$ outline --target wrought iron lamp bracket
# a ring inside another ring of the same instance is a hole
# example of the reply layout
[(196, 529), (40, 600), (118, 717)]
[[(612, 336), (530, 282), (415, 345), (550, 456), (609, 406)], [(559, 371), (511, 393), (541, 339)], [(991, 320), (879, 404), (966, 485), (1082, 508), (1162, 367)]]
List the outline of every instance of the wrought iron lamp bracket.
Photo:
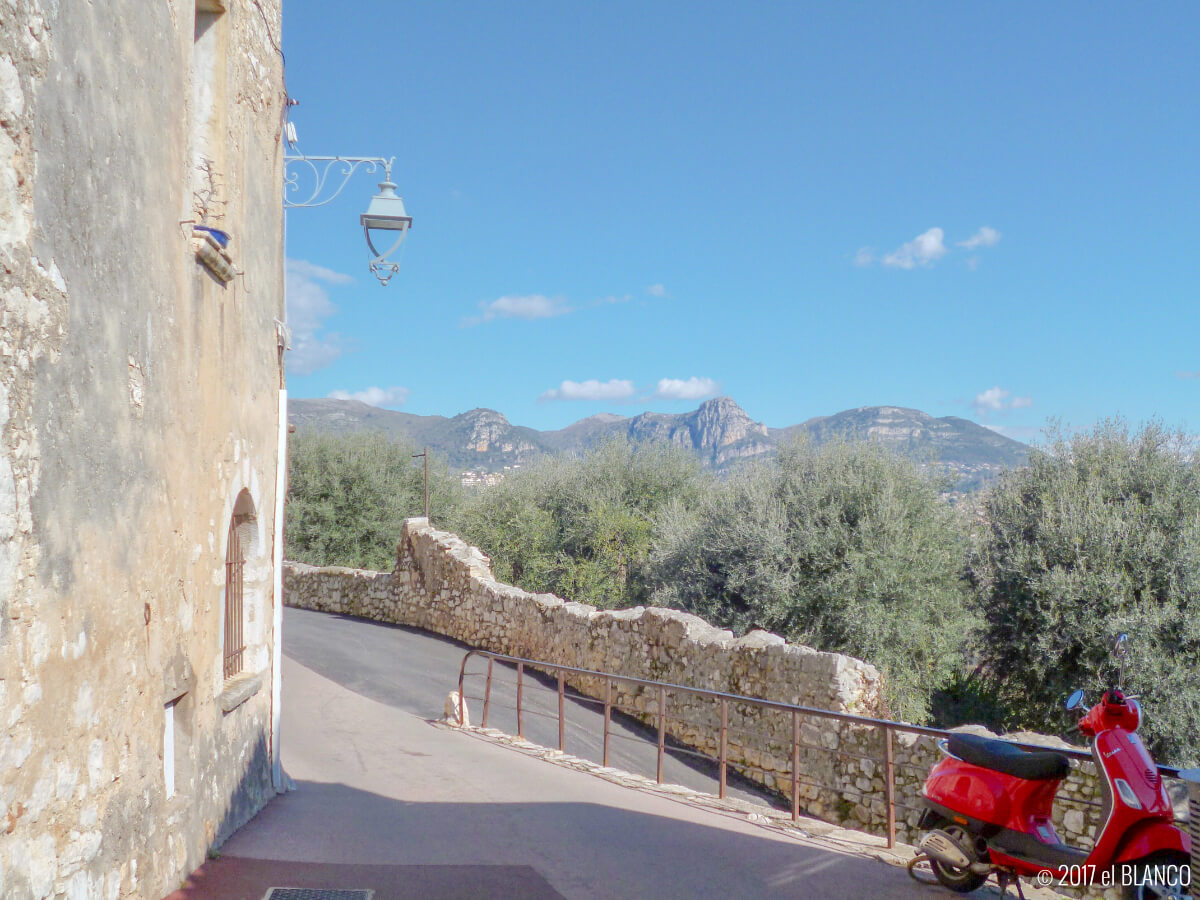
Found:
[[(374, 174), (383, 166), (385, 181), (390, 181), (390, 173), (395, 158), (327, 156), (284, 156), (284, 209), (324, 206), (339, 196), (354, 173), (360, 169), (369, 174)], [(305, 197), (301, 189), (301, 174), (310, 171), (313, 183), (312, 192)], [(330, 181), (331, 174), (335, 177)]]

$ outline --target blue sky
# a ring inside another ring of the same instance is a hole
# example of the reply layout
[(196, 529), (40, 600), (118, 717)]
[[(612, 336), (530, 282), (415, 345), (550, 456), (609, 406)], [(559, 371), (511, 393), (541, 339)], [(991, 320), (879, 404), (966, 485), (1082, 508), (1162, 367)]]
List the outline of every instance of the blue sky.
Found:
[(757, 420), (779, 427), (858, 406), (887, 404), (970, 418), (1027, 440), (1052, 416), (1078, 428), (1115, 414), (1197, 429), (1200, 365), (1195, 297), (1200, 279), (1200, 123), (1194, 111), (1200, 80), (1200, 6), (1193, 3), (768, 3), (360, 2), (335, 9), (315, 0), (286, 0), (283, 43), (301, 153), (397, 157), (393, 179), (415, 221), (398, 274), (385, 289), (370, 275), (358, 218), (375, 189), (374, 178), (358, 173), (332, 205), (288, 212), (289, 318), (295, 333), (288, 386), (293, 397), (353, 396), (414, 413), (450, 415), (478, 406), (497, 408), (516, 423), (552, 429), (597, 412), (682, 411), (717, 393), (731, 395)]

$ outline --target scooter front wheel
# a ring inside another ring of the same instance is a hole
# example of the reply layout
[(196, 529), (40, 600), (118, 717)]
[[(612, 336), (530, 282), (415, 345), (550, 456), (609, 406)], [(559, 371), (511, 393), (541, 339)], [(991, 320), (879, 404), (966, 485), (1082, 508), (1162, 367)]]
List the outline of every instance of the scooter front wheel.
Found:
[(1117, 876), (1124, 884), (1124, 900), (1163, 900), (1184, 895), (1189, 891), (1187, 870), (1190, 863), (1189, 855), (1172, 850), (1159, 852), (1131, 864)]
[[(967, 868), (959, 868), (948, 866), (936, 860), (930, 859), (930, 866), (936, 878), (944, 886), (958, 893), (969, 893), (976, 890), (986, 882), (988, 875), (974, 872)], [(975, 838), (959, 826), (944, 822), (939, 825), (940, 829), (949, 835), (964, 848), (970, 848), (977, 862), (977, 855), (974, 851)]]

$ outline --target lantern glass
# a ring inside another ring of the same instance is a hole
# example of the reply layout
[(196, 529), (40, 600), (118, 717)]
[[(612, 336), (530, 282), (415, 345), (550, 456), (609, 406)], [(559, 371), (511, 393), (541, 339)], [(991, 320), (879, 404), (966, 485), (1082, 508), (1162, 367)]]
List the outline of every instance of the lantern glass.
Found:
[[(380, 192), (372, 198), (367, 211), (361, 215), (360, 220), (368, 246), (373, 257), (369, 268), (380, 280), (385, 285), (398, 269), (398, 265), (388, 259), (400, 246), (412, 224), (412, 218), (408, 216), (401, 197), (395, 193), (396, 185), (388, 180), (379, 184)], [(385, 252), (381, 252), (374, 246), (372, 231), (387, 231), (394, 235), (394, 244)]]

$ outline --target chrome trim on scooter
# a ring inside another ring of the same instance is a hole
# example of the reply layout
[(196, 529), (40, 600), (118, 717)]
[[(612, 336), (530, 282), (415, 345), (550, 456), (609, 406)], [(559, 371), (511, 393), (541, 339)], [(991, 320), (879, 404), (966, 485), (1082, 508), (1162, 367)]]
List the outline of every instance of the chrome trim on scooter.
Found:
[(1092, 736), (1089, 750), (1093, 758), (1096, 769), (1103, 777), (1100, 783), (1101, 787), (1101, 802), (1105, 815), (1103, 823), (1095, 833), (1098, 839), (1105, 834), (1107, 830), (1115, 811), (1117, 798), (1116, 789), (1113, 783), (1113, 777), (1105, 766), (1100, 753), (1096, 736)]
[(946, 756), (960, 761), (964, 761), (960, 757), (950, 751), (948, 747), (948, 739), (941, 739), (937, 741), (937, 748)]
[(923, 838), (918, 845), (919, 850), (932, 858), (953, 869), (966, 869), (970, 867), (972, 860), (955, 839), (941, 829), (934, 829)]

